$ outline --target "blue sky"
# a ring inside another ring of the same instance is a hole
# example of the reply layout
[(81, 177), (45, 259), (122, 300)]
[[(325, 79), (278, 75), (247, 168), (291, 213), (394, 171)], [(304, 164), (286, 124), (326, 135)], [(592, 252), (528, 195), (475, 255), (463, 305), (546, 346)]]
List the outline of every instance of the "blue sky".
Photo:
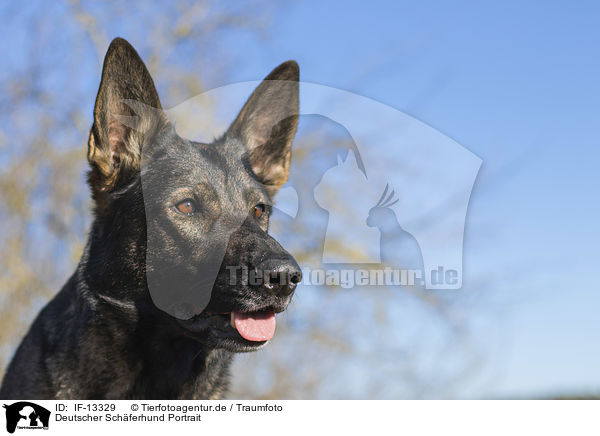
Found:
[(486, 274), (492, 282), (480, 292), (494, 292), (494, 299), (509, 307), (508, 316), (498, 318), (502, 344), (494, 357), (505, 363), (496, 382), (472, 395), (495, 396), (535, 393), (550, 393), (564, 389), (598, 390), (600, 386), (600, 349), (598, 343), (600, 328), (600, 288), (595, 278), (599, 256), (600, 233), (596, 227), (600, 219), (597, 195), (600, 177), (597, 167), (600, 156), (598, 124), (600, 93), (600, 57), (596, 51), (600, 40), (600, 7), (595, 3), (541, 2), (370, 2), (325, 2), (311, 1), (290, 5), (280, 14), (266, 42), (237, 41), (234, 50), (238, 49), (245, 64), (233, 75), (240, 80), (256, 79), (281, 61), (292, 57), (300, 63), (303, 80), (343, 88), (396, 107), (448, 135), (484, 160), (471, 200), (465, 240), (465, 292), (479, 292), (469, 281)]

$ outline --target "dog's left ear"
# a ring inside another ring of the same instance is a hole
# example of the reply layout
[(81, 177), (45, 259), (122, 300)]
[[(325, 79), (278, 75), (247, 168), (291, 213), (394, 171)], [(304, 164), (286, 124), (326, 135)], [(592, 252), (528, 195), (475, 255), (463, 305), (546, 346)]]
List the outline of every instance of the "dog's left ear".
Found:
[(167, 123), (162, 111), (160, 101), (151, 76), (139, 55), (125, 39), (117, 38), (111, 42), (105, 57), (101, 81), (94, 109), (94, 121), (90, 134), (88, 146), (88, 160), (90, 164), (89, 182), (97, 205), (101, 206), (107, 194), (130, 180), (139, 171), (143, 143)]
[(272, 197), (288, 179), (291, 154), (291, 145), (297, 128), (299, 109), (299, 67), (295, 61), (287, 61), (273, 70), (254, 91), (228, 130), (226, 136), (240, 139), (248, 149), (249, 162), (254, 173), (265, 186)]

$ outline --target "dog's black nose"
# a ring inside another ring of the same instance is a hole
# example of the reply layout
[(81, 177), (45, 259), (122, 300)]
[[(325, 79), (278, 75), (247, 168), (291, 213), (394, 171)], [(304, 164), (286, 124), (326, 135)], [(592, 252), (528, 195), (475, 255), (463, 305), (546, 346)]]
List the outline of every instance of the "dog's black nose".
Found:
[(302, 279), (302, 273), (300, 268), (293, 258), (287, 259), (275, 259), (264, 261), (257, 270), (261, 271), (264, 278), (264, 287), (273, 293), (283, 297), (291, 295), (294, 291), (297, 285)]

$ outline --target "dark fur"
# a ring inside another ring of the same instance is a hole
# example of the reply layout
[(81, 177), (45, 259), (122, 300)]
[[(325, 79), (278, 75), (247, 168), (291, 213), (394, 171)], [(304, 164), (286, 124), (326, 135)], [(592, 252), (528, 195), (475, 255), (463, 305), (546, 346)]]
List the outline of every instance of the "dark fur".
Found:
[[(210, 144), (199, 144), (180, 138), (162, 114), (153, 81), (135, 50), (124, 40), (116, 38), (107, 51), (89, 142), (89, 181), (95, 205), (95, 218), (79, 266), (57, 296), (41, 311), (17, 351), (5, 375), (0, 391), (0, 399), (197, 399), (222, 397), (227, 389), (229, 368), (234, 352), (255, 350), (266, 344), (247, 341), (228, 325), (228, 312), (272, 310), (279, 312), (285, 309), (301, 273), (295, 261), (268, 233), (268, 213), (258, 220), (250, 213), (258, 202), (267, 204), (288, 176), (291, 144), (298, 120), (298, 66), (291, 60), (277, 67), (255, 91), (223, 137)], [(149, 292), (148, 276), (177, 290), (189, 290), (202, 281), (203, 266), (222, 248), (223, 255), (207, 309), (184, 322), (157, 308)], [(266, 266), (293, 276), (294, 280), (272, 286), (230, 285), (227, 265), (260, 269)], [(198, 199), (203, 213), (183, 217), (172, 210), (173, 203), (190, 196)], [(224, 231), (223, 220), (244, 215), (233, 231)], [(161, 259), (161, 269), (147, 263), (150, 258)], [(152, 254), (148, 244), (150, 231), (153, 239)]]

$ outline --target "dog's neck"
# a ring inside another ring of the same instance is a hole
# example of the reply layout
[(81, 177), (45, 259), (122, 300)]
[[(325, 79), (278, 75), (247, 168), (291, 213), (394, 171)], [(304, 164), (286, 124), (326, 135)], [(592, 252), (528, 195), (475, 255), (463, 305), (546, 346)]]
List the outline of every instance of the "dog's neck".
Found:
[[(63, 291), (71, 293), (72, 304), (84, 305), (73, 312), (80, 318), (74, 322), (88, 325), (82, 347), (77, 348), (78, 358), (74, 359), (85, 365), (85, 360), (93, 356), (95, 370), (105, 374), (118, 373), (113, 381), (99, 374), (90, 374), (89, 381), (75, 397), (85, 397), (167, 399), (187, 398), (200, 399), (221, 399), (227, 388), (227, 375), (232, 359), (231, 352), (212, 349), (198, 340), (184, 336), (172, 318), (155, 308), (149, 297), (143, 266), (145, 247), (130, 243), (127, 247), (111, 246), (106, 244), (105, 232), (112, 231), (108, 223), (97, 220), (93, 225), (89, 240), (75, 275), (79, 280), (70, 280)], [(130, 262), (111, 262), (113, 251), (129, 249)], [(129, 234), (128, 241), (145, 244), (145, 231), (140, 228), (137, 234)], [(98, 274), (98, 265), (90, 265), (90, 258), (109, 259)], [(65, 398), (76, 393), (64, 388)], [(112, 238), (112, 240), (121, 241), (127, 238)], [(73, 327), (74, 334), (82, 330)], [(105, 349), (111, 350), (110, 355), (106, 355)], [(124, 359), (128, 365), (121, 364)], [(125, 366), (128, 373), (123, 374)], [(75, 283), (81, 284), (75, 289)], [(214, 380), (225, 380), (218, 383)]]

